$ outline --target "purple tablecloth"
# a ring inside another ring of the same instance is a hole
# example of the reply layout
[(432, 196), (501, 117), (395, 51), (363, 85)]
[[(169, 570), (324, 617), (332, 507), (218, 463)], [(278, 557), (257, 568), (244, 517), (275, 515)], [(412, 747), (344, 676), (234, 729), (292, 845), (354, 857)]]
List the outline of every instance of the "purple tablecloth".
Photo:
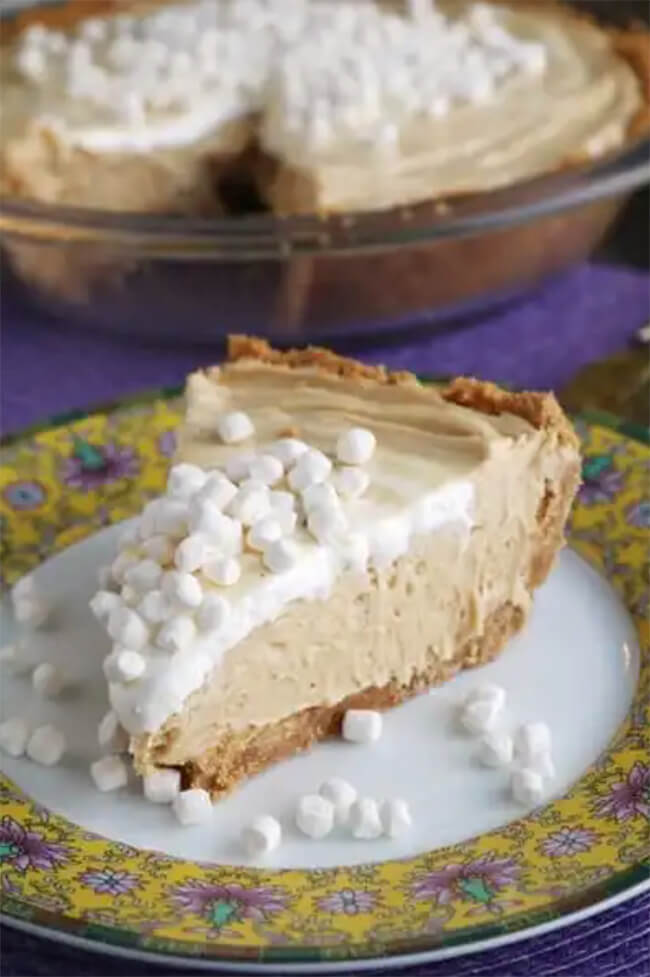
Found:
[[(583, 364), (608, 356), (625, 345), (628, 338), (650, 319), (650, 295), (647, 275), (627, 269), (586, 265), (566, 274), (527, 298), (469, 327), (428, 338), (410, 339), (403, 345), (382, 346), (382, 342), (354, 353), (369, 361), (436, 374), (478, 374), (484, 378), (505, 381), (524, 387), (561, 388)], [(208, 347), (138, 346), (137, 341), (115, 340), (94, 332), (68, 329), (61, 323), (46, 323), (35, 314), (19, 309), (9, 294), (4, 302), (2, 364), (2, 431), (18, 429), (58, 412), (113, 399), (135, 391), (180, 383), (190, 369), (213, 360), (219, 354)]]
[[(434, 374), (474, 374), (527, 387), (561, 388), (582, 366), (622, 349), (640, 326), (650, 321), (650, 281), (646, 275), (621, 268), (584, 266), (564, 275), (524, 300), (459, 331), (382, 347), (381, 338), (373, 347), (354, 351), (362, 359)], [(11, 295), (4, 296), (1, 376), (2, 431), (15, 431), (55, 413), (103, 402), (143, 389), (178, 384), (191, 368), (215, 358), (218, 352), (206, 348), (152, 347), (62, 327), (20, 308)], [(417, 967), (409, 973), (424, 975), (560, 977), (648, 977), (650, 973), (650, 893), (569, 928), (508, 947), (440, 963)], [(2, 942), (2, 973), (8, 977), (46, 974), (79, 975), (158, 974), (164, 968), (120, 962), (47, 943), (43, 940), (6, 930)]]

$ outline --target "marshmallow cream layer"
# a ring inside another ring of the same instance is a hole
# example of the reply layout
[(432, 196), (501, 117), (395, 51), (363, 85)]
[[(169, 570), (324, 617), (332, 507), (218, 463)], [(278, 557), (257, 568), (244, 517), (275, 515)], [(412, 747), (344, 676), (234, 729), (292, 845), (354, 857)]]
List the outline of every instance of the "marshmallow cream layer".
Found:
[[(261, 451), (266, 445), (290, 433), (335, 459), (335, 443), (341, 432), (353, 426), (370, 429), (378, 441), (373, 457), (364, 467), (371, 482), (360, 499), (342, 502), (354, 544), (348, 551), (345, 538), (334, 545), (318, 542), (302, 527), (292, 537), (298, 551), (295, 565), (282, 573), (269, 571), (258, 553), (243, 551), (241, 578), (231, 586), (217, 586), (198, 571), (204, 593), (221, 593), (231, 606), (226, 623), (218, 632), (197, 636), (190, 646), (172, 655), (150, 644), (142, 650), (147, 670), (134, 682), (109, 682), (110, 700), (124, 727), (132, 734), (156, 732), (187, 703), (192, 713), (192, 693), (202, 697), (205, 679), (220, 700), (213, 720), (233, 729), (273, 720), (319, 700), (324, 693), (332, 703), (349, 694), (349, 678), (339, 666), (331, 672), (334, 650), (321, 632), (321, 656), (311, 657), (308, 670), (295, 668), (308, 636), (298, 627), (295, 645), (283, 631), (281, 656), (266, 642), (267, 628), (283, 628), (283, 621), (310, 618), (343, 588), (355, 587), (360, 595), (372, 589), (371, 576), (389, 572), (395, 561), (431, 547), (448, 554), (449, 574), (458, 572), (462, 555), (487, 506), (519, 538), (530, 519), (530, 507), (541, 491), (538, 483), (518, 501), (518, 485), (539, 449), (542, 435), (520, 418), (506, 414), (492, 417), (444, 402), (433, 390), (414, 383), (395, 386), (328, 375), (312, 369), (291, 369), (243, 361), (222, 369), (193, 375), (188, 381), (186, 421), (180, 433), (178, 459), (208, 470), (223, 468), (233, 457)], [(414, 664), (406, 649), (401, 662), (387, 659), (381, 666), (371, 656), (354, 666), (356, 687), (374, 684), (383, 672), (408, 680)], [(254, 424), (254, 436), (235, 446), (224, 445), (216, 432), (219, 417), (232, 410), (244, 410)], [(528, 600), (515, 562), (507, 588), (520, 603)], [(493, 481), (499, 498), (484, 497), (483, 483)], [(353, 661), (354, 650), (336, 644), (336, 653)], [(278, 679), (279, 667), (290, 678), (287, 684)], [(467, 574), (482, 573), (471, 560)], [(295, 675), (303, 674), (304, 687), (295, 685)], [(441, 655), (451, 655), (452, 637)], [(336, 607), (325, 612), (335, 622)], [(459, 579), (453, 587), (473, 582)], [(273, 488), (287, 490), (284, 482)]]

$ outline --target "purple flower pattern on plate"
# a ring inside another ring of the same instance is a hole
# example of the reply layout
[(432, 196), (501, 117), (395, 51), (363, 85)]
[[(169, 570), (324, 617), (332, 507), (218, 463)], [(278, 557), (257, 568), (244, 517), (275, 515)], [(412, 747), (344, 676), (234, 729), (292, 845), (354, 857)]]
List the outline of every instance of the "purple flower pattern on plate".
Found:
[(175, 430), (168, 430), (159, 435), (158, 442), (158, 448), (161, 454), (165, 457), (172, 458), (176, 450), (177, 440)]
[(101, 487), (121, 480), (135, 477), (139, 471), (139, 462), (131, 448), (108, 443), (100, 446), (96, 446), (75, 435), (73, 442), (73, 453), (65, 462), (62, 475), (64, 481), (69, 487), (88, 492), (93, 491)]
[(10, 864), (20, 872), (24, 872), (29, 868), (40, 870), (49, 870), (66, 861), (68, 854), (67, 847), (43, 839), (41, 835), (35, 832), (26, 830), (11, 817), (5, 816), (0, 821), (0, 862)]
[(370, 912), (377, 903), (377, 897), (375, 893), (365, 890), (359, 890), (343, 888), (326, 896), (318, 901), (318, 909), (335, 914), (355, 915)]
[(611, 501), (622, 489), (625, 479), (624, 473), (615, 468), (612, 455), (589, 455), (583, 466), (583, 482), (579, 489), (578, 496), (580, 502), (587, 506)]
[(612, 785), (607, 795), (598, 799), (595, 805), (595, 813), (602, 817), (612, 817), (619, 821), (625, 821), (638, 816), (650, 819), (650, 766), (640, 762), (635, 763), (625, 779), (617, 782)]
[(245, 887), (236, 883), (224, 885), (214, 884), (195, 879), (172, 890), (172, 900), (177, 908), (205, 917), (216, 928), (220, 928), (231, 923), (246, 919), (261, 921), (285, 908), (286, 898), (282, 890), (271, 887)]
[(566, 826), (549, 835), (540, 845), (540, 850), (549, 857), (558, 857), (569, 856), (588, 851), (593, 845), (597, 839), (596, 833), (588, 829), (576, 828)]
[(20, 480), (7, 484), (2, 493), (4, 498), (11, 508), (20, 511), (32, 510), (41, 507), (46, 499), (46, 491), (44, 487), (40, 482), (33, 480)]
[(633, 526), (643, 529), (650, 529), (650, 501), (644, 500), (628, 507), (625, 512), (628, 523)]
[(85, 886), (100, 894), (110, 894), (116, 896), (128, 893), (139, 885), (139, 879), (137, 875), (123, 871), (116, 871), (109, 869), (101, 869), (96, 871), (88, 871), (79, 876), (79, 881)]
[(412, 888), (415, 899), (434, 899), (438, 904), (445, 905), (456, 899), (464, 900), (468, 899), (485, 904), (491, 902), (499, 890), (516, 882), (519, 874), (519, 867), (513, 859), (496, 857), (493, 853), (464, 863), (450, 864), (441, 869), (431, 871), (416, 878)]

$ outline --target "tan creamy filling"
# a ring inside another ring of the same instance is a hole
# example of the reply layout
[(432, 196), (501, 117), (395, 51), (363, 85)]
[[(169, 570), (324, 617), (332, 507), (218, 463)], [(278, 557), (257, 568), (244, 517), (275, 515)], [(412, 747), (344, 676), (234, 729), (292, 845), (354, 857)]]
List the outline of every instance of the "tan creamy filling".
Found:
[(278, 436), (289, 426), (318, 447), (329, 448), (333, 430), (351, 420), (364, 420), (376, 433), (381, 464), (418, 477), (421, 486), (469, 478), (475, 489), (474, 525), (471, 531), (454, 524), (413, 540), (409, 553), (385, 570), (341, 576), (328, 600), (293, 603), (274, 621), (256, 630), (226, 654), (209, 682), (189, 698), (181, 714), (170, 718), (154, 736), (138, 738), (136, 752), (144, 763), (160, 748), (159, 762), (181, 763), (207, 749), (221, 734), (279, 720), (309, 706), (336, 703), (356, 691), (396, 680), (404, 684), (433, 661), (448, 661), (463, 640), (481, 634), (486, 618), (507, 601), (526, 611), (529, 605), (528, 580), (532, 554), (539, 541), (532, 526), (547, 484), (557, 482), (567, 462), (567, 450), (548, 451), (548, 436), (513, 415), (490, 416), (443, 402), (433, 390), (418, 386), (380, 386), (372, 383), (361, 393), (358, 379), (348, 381), (307, 370), (299, 372), (242, 363), (220, 371), (218, 384), (199, 374), (189, 384), (186, 425), (180, 441), (179, 456), (211, 467), (233, 452), (218, 444), (213, 432), (216, 413), (228, 405), (246, 410), (255, 420), (258, 444)]

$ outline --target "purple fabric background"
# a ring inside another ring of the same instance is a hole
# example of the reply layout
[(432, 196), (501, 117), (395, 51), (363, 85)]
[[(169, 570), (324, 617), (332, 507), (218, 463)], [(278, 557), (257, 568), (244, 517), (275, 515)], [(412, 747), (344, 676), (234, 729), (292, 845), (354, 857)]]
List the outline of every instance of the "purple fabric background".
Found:
[[(624, 348), (639, 327), (650, 321), (650, 280), (642, 273), (614, 267), (585, 265), (568, 273), (518, 303), (458, 331), (425, 338), (409, 338), (399, 345), (381, 343), (354, 350), (354, 354), (367, 361), (439, 375), (465, 373), (528, 387), (561, 388), (583, 366)], [(3, 294), (1, 383), (1, 420), (3, 433), (14, 431), (65, 410), (87, 407), (137, 391), (181, 383), (188, 370), (219, 358), (218, 349), (140, 346), (134, 342), (67, 328), (64, 323), (48, 322), (21, 306), (11, 292)], [(433, 977), (583, 977), (648, 977), (650, 973), (650, 893), (582, 923), (505, 948), (414, 968), (408, 973)], [(2, 973), (8, 977), (35, 975), (151, 975), (165, 972), (163, 967), (132, 964), (67, 948), (5, 929), (2, 942)]]
[[(585, 265), (568, 273), (523, 300), (487, 317), (481, 323), (429, 338), (410, 338), (402, 345), (383, 345), (380, 336), (374, 346), (354, 347), (354, 354), (371, 362), (437, 374), (475, 374), (525, 387), (561, 388), (583, 364), (606, 357), (621, 348), (637, 329), (650, 320), (650, 295), (647, 275), (622, 268)], [(10, 292), (4, 299), (1, 381), (2, 430), (8, 433), (58, 412), (98, 403), (144, 389), (179, 384), (190, 369), (218, 359), (219, 349), (207, 347), (139, 346), (137, 340), (113, 339), (95, 332), (69, 328), (62, 322), (48, 322), (20, 307)]]

